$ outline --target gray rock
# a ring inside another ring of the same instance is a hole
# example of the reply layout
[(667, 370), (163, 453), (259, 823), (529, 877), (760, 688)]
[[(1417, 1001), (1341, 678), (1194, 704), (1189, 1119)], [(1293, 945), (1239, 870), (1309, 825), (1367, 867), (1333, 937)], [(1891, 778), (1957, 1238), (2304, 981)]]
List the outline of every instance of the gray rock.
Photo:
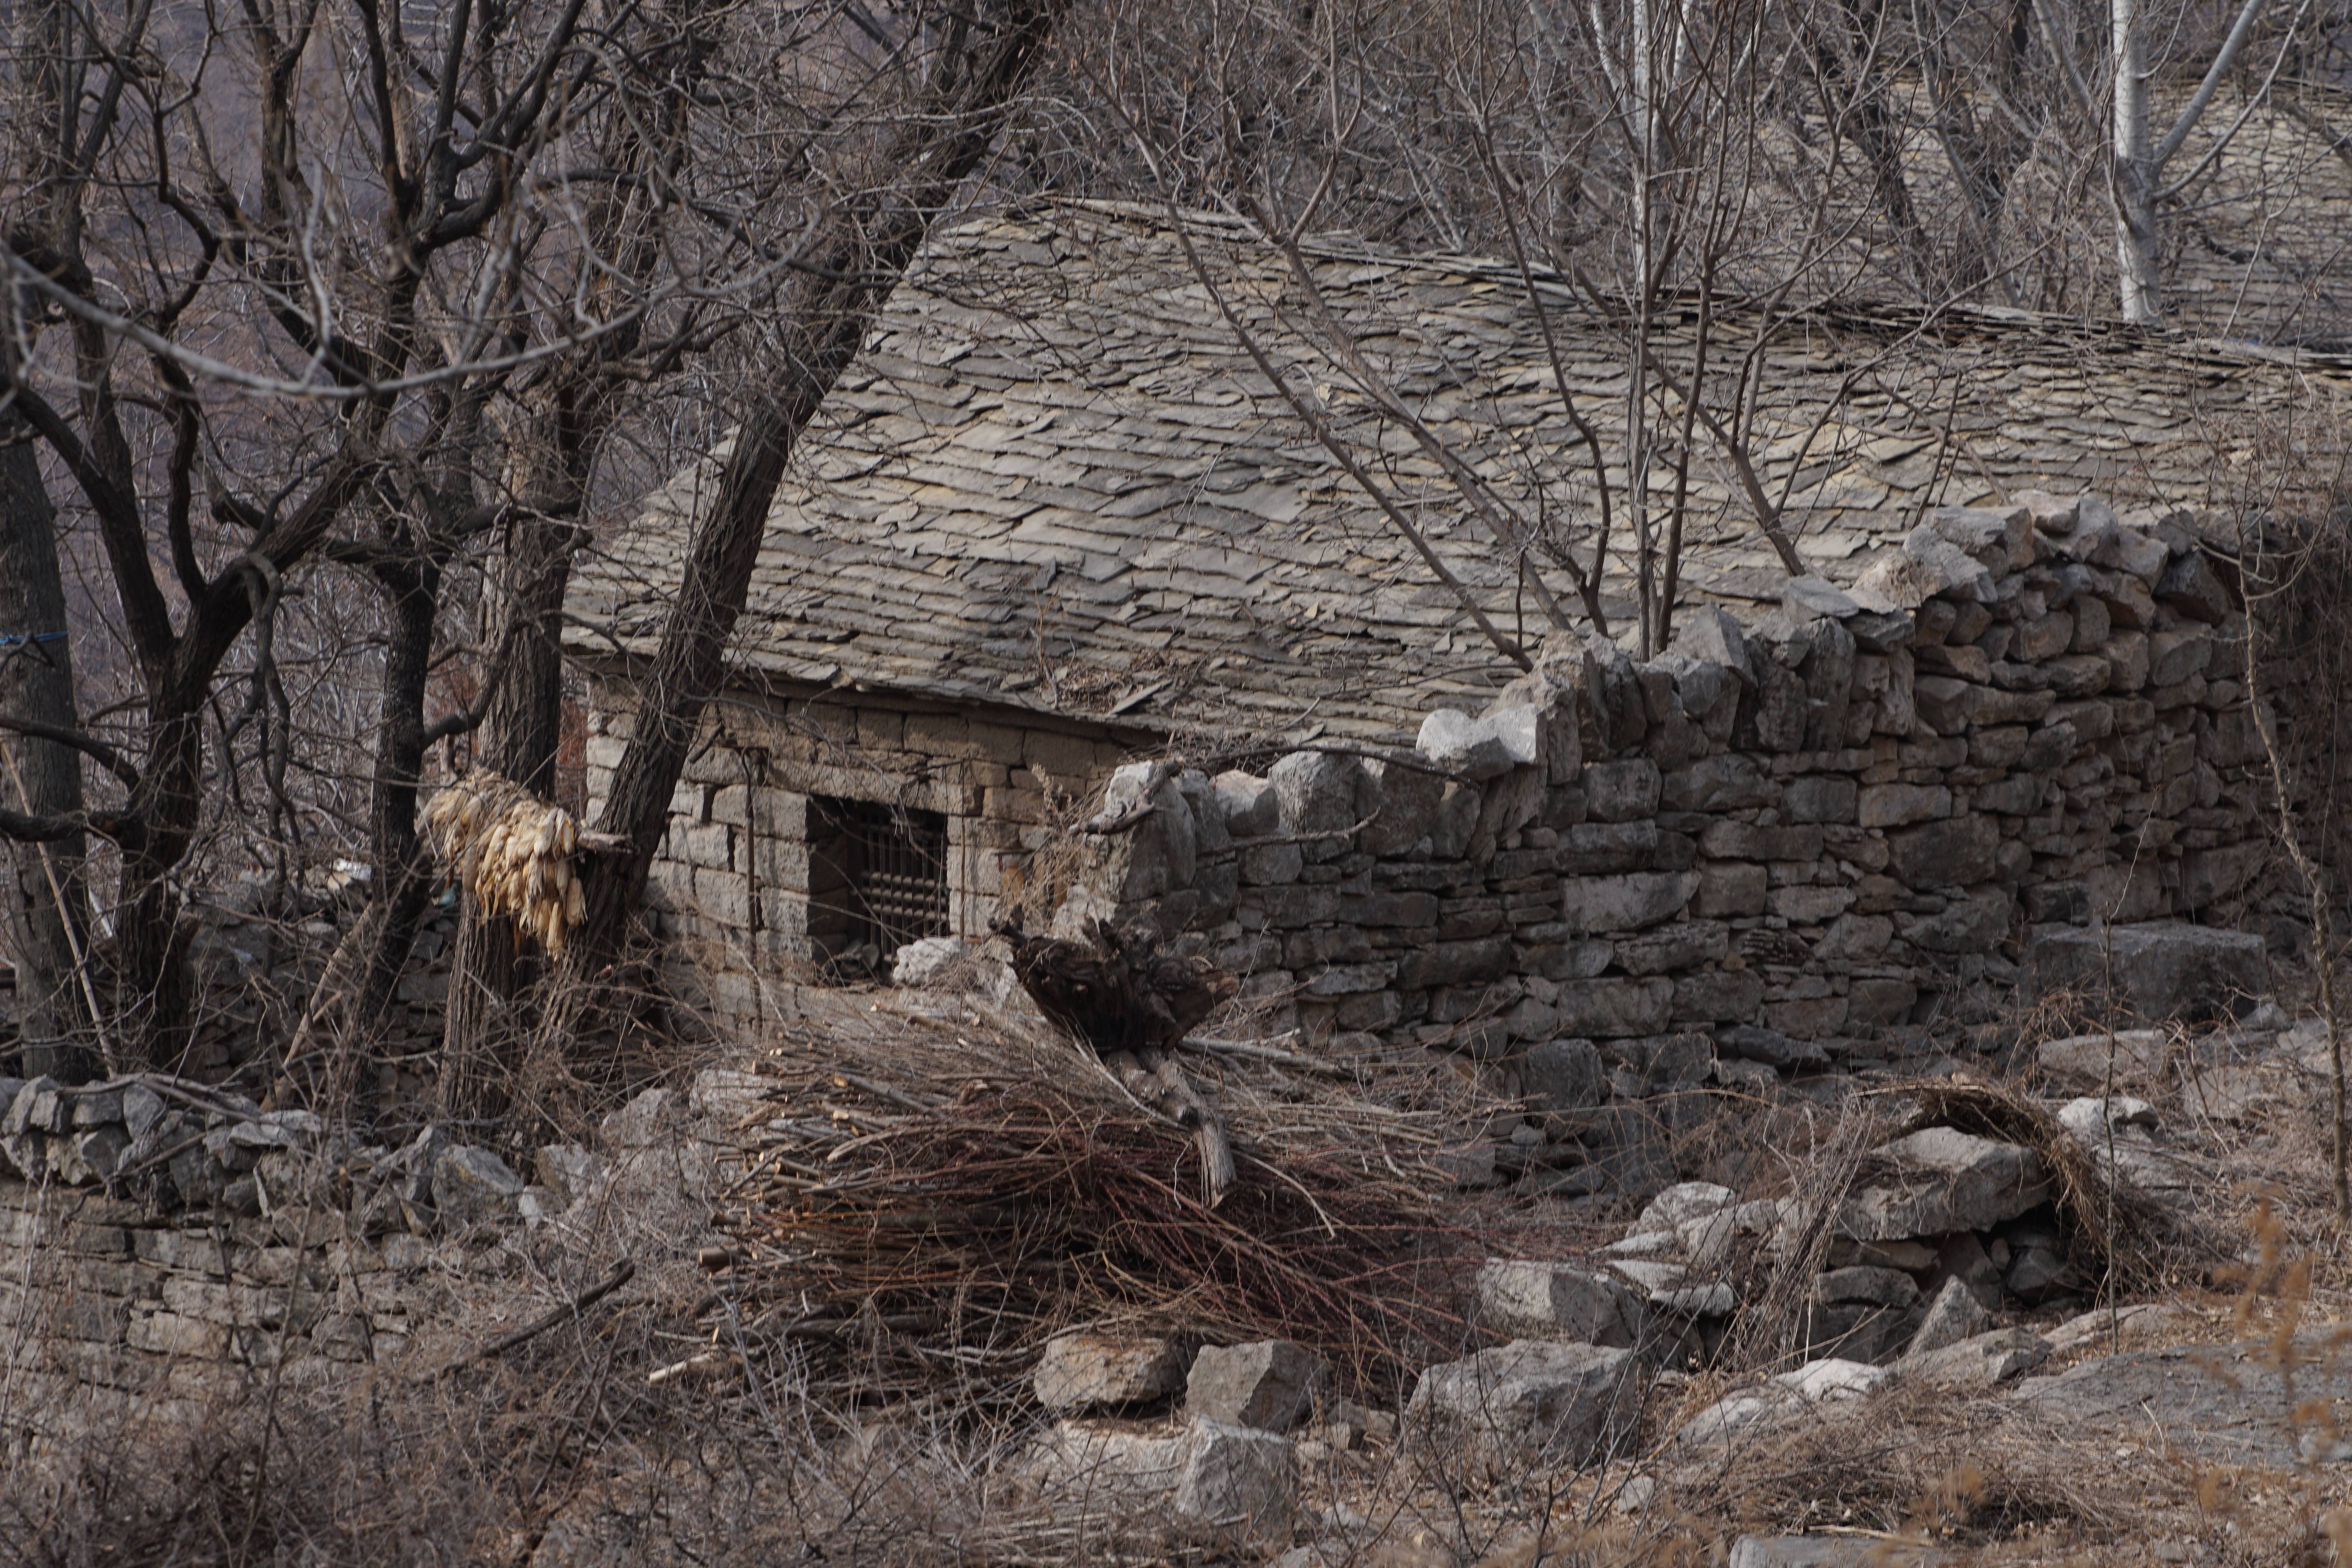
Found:
[(1271, 1340), (1227, 1347), (1204, 1346), (1193, 1359), (1186, 1384), (1186, 1408), (1191, 1415), (1226, 1424), (1274, 1432), (1286, 1431), (1311, 1410), (1320, 1391), (1330, 1384), (1330, 1368), (1321, 1356), (1291, 1341)]
[(1571, 879), (1563, 881), (1562, 920), (1571, 931), (1592, 934), (1635, 931), (1657, 924), (1677, 913), (1697, 889), (1700, 879), (1696, 873), (1640, 872), (1616, 876)]
[(1573, 1465), (1588, 1461), (1638, 1416), (1637, 1358), (1628, 1350), (1521, 1340), (1456, 1362), (1432, 1366), (1423, 1373), (1408, 1405), (1408, 1415), (1453, 1437), (1507, 1457), (1541, 1452)]
[(1812, 1291), (1815, 1300), (1824, 1303), (1859, 1303), (1907, 1309), (1917, 1301), (1919, 1293), (1916, 1282), (1906, 1272), (1890, 1268), (1858, 1265), (1828, 1270), (1815, 1277)]
[(2111, 949), (2116, 998), (2142, 1018), (2214, 1018), (2251, 1010), (2270, 988), (2266, 955), (2262, 936), (2173, 921), (2095, 928), (2042, 927), (2033, 931), (2028, 953), (2038, 986), (2044, 992), (2067, 991), (2099, 996), (2105, 992)]
[(605, 1171), (603, 1158), (578, 1145), (552, 1144), (538, 1149), (534, 1162), (534, 1171), (539, 1184), (557, 1195), (566, 1205), (578, 1201), (588, 1194)]
[(1921, 888), (1977, 885), (1990, 880), (1994, 874), (2000, 835), (1992, 822), (1975, 814), (1927, 824), (1886, 836), (1891, 873), (1911, 887)]
[(1656, 1194), (1641, 1212), (1627, 1234), (1675, 1231), (1689, 1223), (1724, 1210), (1737, 1202), (1736, 1193), (1728, 1186), (1705, 1182), (1686, 1182), (1672, 1185)]
[(1455, 710), (1440, 708), (1427, 715), (1419, 732), (1416, 747), (1434, 766), (1451, 774), (1476, 782), (1500, 776), (1515, 765), (1510, 751), (1493, 726)]
[(1118, 1335), (1081, 1329), (1057, 1335), (1048, 1341), (1032, 1377), (1033, 1388), (1040, 1404), (1051, 1410), (1110, 1409), (1162, 1398), (1182, 1387), (1191, 1359), (1190, 1347), (1176, 1338), (1150, 1335)]
[(1771, 1029), (1751, 1025), (1737, 1025), (1717, 1030), (1715, 1038), (1719, 1053), (1748, 1058), (1780, 1069), (1806, 1067), (1825, 1068), (1832, 1063), (1828, 1049), (1817, 1041), (1798, 1039)]
[(1734, 616), (1717, 605), (1706, 605), (1685, 613), (1675, 631), (1670, 647), (1696, 662), (1716, 664), (1752, 683), (1754, 677), (1750, 650), (1743, 627)]
[(919, 987), (933, 984), (966, 955), (965, 944), (958, 938), (950, 936), (919, 939), (898, 947), (892, 955), (891, 979), (894, 986)]
[(1582, 773), (1588, 812), (1592, 820), (1613, 823), (1646, 818), (1655, 814), (1660, 797), (1661, 777), (1656, 763), (1645, 756), (1585, 765)]
[(1277, 832), (1279, 816), (1278, 803), (1267, 780), (1236, 770), (1218, 774), (1213, 782), (1229, 835), (1234, 837), (1263, 837)]
[(1563, 1038), (1544, 1042), (1528, 1048), (1522, 1060), (1520, 1070), (1523, 1089), (1530, 1110), (1566, 1112), (1599, 1105), (1608, 1091), (1598, 1047), (1589, 1039)]
[(1848, 595), (1825, 580), (1813, 576), (1799, 576), (1789, 579), (1782, 586), (1782, 609), (1793, 618), (1823, 617), (1843, 619), (1861, 613), (1861, 606)]
[(1182, 1440), (1181, 1470), (1171, 1503), (1171, 1519), (1188, 1535), (1229, 1545), (1257, 1542), (1287, 1541), (1297, 1500), (1297, 1450), (1287, 1439), (1267, 1431), (1195, 1417)]
[(447, 1222), (461, 1223), (488, 1219), (511, 1213), (526, 1184), (499, 1156), (487, 1149), (459, 1144), (443, 1151), (432, 1164), (431, 1194), (436, 1212)]
[(1726, 1568), (1931, 1568), (1944, 1560), (1941, 1552), (1924, 1545), (1864, 1538), (1801, 1535), (1789, 1536), (1741, 1535), (1734, 1541)]
[[(1353, 757), (1310, 752), (1287, 753), (1269, 769), (1268, 779), (1276, 798), (1279, 830), (1285, 835), (1307, 837), (1343, 833), (1359, 822), (1358, 801), (1365, 782), (1360, 765)], [(1316, 837), (1300, 847), (1307, 861), (1318, 862), (1345, 855), (1349, 846), (1344, 837)]]
[(2111, 1068), (2118, 1082), (2149, 1082), (2162, 1078), (2170, 1044), (2170, 1032), (2159, 1029), (2122, 1029), (2113, 1033), (2069, 1037), (2042, 1043), (2036, 1050), (2037, 1064), (2045, 1074), (2086, 1085), (2103, 1085)]
[(1555, 1004), (1555, 1027), (1584, 1037), (1617, 1037), (1652, 1036), (1671, 1023), (1674, 983), (1663, 977), (1633, 979), (1606, 977), (1561, 984)]
[(1929, 1385), (1954, 1388), (1988, 1388), (2021, 1376), (2047, 1360), (2052, 1351), (2047, 1342), (2023, 1328), (2010, 1328), (1980, 1333), (1936, 1350), (1907, 1355), (1898, 1368), (1906, 1378)]
[(134, 1083), (124, 1089), (122, 1100), (123, 1125), (134, 1140), (143, 1138), (162, 1121), (168, 1109), (163, 1097), (146, 1085)]
[(1379, 802), (1371, 821), (1360, 837), (1359, 847), (1364, 853), (1385, 857), (1402, 856), (1436, 832), (1437, 816), (1447, 781), (1442, 774), (1433, 772), (1415, 756), (1412, 763), (1371, 758), (1361, 764)]
[(1954, 1278), (1948, 1279), (1930, 1302), (1906, 1349), (1906, 1355), (1915, 1357), (1939, 1351), (1990, 1330), (1992, 1320), (1964, 1279)]
[(1959, 1231), (1980, 1231), (2023, 1214), (2049, 1198), (2049, 1184), (2039, 1156), (2028, 1149), (1940, 1127), (1922, 1130), (1876, 1150), (1863, 1184), (1849, 1196), (1839, 1215), (1839, 1233), (1852, 1240), (1868, 1241), (1944, 1236)]
[(1473, 1283), (1481, 1324), (1493, 1331), (1514, 1339), (1548, 1341), (1628, 1348), (1640, 1342), (1643, 1310), (1641, 1300), (1616, 1281), (1567, 1265), (1530, 1260), (1490, 1260), (1480, 1268)]
[(2154, 585), (2157, 599), (2185, 616), (2210, 625), (2225, 621), (2232, 608), (2228, 592), (2201, 554), (2193, 552), (2172, 561)]
[(2058, 1435), (2063, 1440), (2132, 1441), (2180, 1460), (2279, 1470), (2298, 1470), (2310, 1462), (2352, 1458), (2331, 1425), (2314, 1429), (2287, 1417), (2294, 1408), (2339, 1409), (2352, 1397), (2352, 1362), (2336, 1352), (2324, 1331), (2279, 1347), (2263, 1342), (2134, 1351), (2085, 1362), (2055, 1376), (2028, 1378), (2014, 1396), (2033, 1410), (2066, 1425)]
[(1839, 1405), (1863, 1398), (1893, 1375), (1888, 1368), (1835, 1358), (1822, 1358), (1716, 1402), (1679, 1427), (1670, 1441), (1679, 1447), (1718, 1443), (1738, 1435), (1785, 1423), (1814, 1407)]

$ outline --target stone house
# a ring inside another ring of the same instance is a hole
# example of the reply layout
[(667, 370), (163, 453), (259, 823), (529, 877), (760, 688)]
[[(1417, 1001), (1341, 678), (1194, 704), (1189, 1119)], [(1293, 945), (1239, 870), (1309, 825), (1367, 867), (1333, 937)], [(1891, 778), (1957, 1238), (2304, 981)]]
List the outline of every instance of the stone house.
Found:
[[(1518, 560), (1483, 528), (1433, 461), (1351, 386), (1304, 316), (1284, 268), (1231, 221), (1202, 216), (1193, 229), (1219, 291), (1401, 496), (1463, 593), (1450, 592), (1255, 368), (1159, 215), (1088, 204), (1015, 212), (943, 233), (898, 291), (779, 494), (731, 659), (736, 673), (682, 782), (656, 880), (678, 932), (720, 958), (724, 1011), (756, 1007), (756, 977), (783, 960), (860, 974), (914, 936), (982, 933), (1058, 816), (1096, 795), (1114, 766), (1173, 746), (1209, 774), (1318, 746), (1327, 754), (1410, 746), (1436, 710), (1477, 716), (1520, 674), (1474, 626), (1461, 595), (1530, 650), (1545, 637)], [(2221, 475), (2263, 425), (2339, 400), (2348, 372), (2336, 359), (1983, 313), (1921, 324), (1895, 313), (1851, 310), (1783, 325), (1767, 342), (1748, 449), (1811, 574), (1832, 593), (1887, 559), (1933, 510), (2096, 491), (2136, 524), (2118, 534), (2174, 561), (2224, 550)], [(1328, 308), (1431, 428), (1509, 505), (1590, 528), (1592, 479), (1515, 270), (1473, 258), (1395, 256), (1334, 239), (1308, 248)], [(717, 475), (717, 453), (656, 492), (633, 523), (579, 559), (569, 605), (570, 652), (591, 675), (589, 795), (600, 799), (633, 715), (632, 661), (652, 652), (693, 511)], [(1788, 575), (1757, 533), (1727, 464), (1695, 463), (1683, 578), (1687, 605), (1720, 606), (1751, 627), (1781, 609)], [(1616, 330), (1552, 280), (1538, 279), (1569, 380), (1604, 444), (1617, 437), (1626, 377)], [(1843, 752), (1912, 742), (1883, 700), (1858, 740), (1804, 721), (1766, 752), (1840, 755), (1850, 784), (1876, 765)], [(1226, 945), (1249, 966), (1302, 988), (1339, 961)], [(1859, 638), (1865, 679), (1913, 667), (1907, 637)], [(1985, 687), (1975, 653), (1937, 652), (1916, 674)], [(1479, 851), (1524, 854), (1526, 832), (1560, 834), (1539, 809)], [(1596, 766), (1631, 760), (1633, 742), (1593, 735), (1590, 700), (1581, 722)], [(1408, 1027), (1412, 1003), (1357, 1008), (1347, 1026)], [(1716, 748), (1755, 747), (1754, 714), (1725, 712)], [(2020, 570), (2003, 565), (1994, 620), (2011, 626)], [(2036, 659), (2074, 658), (2088, 611)], [(1622, 615), (1630, 584), (1612, 574), (1607, 600)]]

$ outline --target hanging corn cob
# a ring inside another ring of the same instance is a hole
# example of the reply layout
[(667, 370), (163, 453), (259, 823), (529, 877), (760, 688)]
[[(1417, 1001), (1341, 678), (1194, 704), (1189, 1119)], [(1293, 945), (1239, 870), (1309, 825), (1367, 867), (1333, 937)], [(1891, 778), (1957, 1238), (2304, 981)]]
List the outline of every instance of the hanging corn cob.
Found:
[(552, 954), (562, 952), (569, 933), (584, 917), (584, 894), (572, 858), (582, 838), (578, 820), (563, 808), (540, 799), (519, 784), (494, 773), (478, 770), (455, 779), (436, 793), (425, 812), (427, 836), (436, 854), (487, 914), (509, 916)]

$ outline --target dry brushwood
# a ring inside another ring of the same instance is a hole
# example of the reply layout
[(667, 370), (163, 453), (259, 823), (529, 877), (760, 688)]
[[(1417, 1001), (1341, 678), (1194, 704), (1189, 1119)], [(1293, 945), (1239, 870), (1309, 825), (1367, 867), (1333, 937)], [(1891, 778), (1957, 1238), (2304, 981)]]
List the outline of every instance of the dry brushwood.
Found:
[(1139, 923), (1118, 927), (1097, 919), (1085, 943), (1028, 934), (1022, 930), (1022, 911), (1016, 908), (992, 922), (992, 929), (1009, 944), (1014, 975), (1045, 1016), (1092, 1048), (1138, 1097), (1193, 1133), (1201, 1152), (1202, 1192), (1212, 1208), (1222, 1203), (1238, 1175), (1222, 1122), (1202, 1099), (1173, 1053), (1188, 1032), (1239, 990), (1237, 979), (1202, 958), (1165, 952), (1153, 931)]
[(1301, 1079), (1268, 1064), (1232, 1064), (1218, 1091), (1242, 1175), (1219, 1207), (1199, 1195), (1197, 1142), (1180, 1139), (1086, 1052), (977, 1002), (951, 1022), (886, 999), (848, 1027), (788, 1025), (761, 1065), (776, 1087), (739, 1135), (740, 1168), (718, 1198), (716, 1226), (731, 1238), (715, 1297), (755, 1341), (808, 1357), (820, 1384), (868, 1396), (997, 1402), (1015, 1397), (1044, 1339), (1072, 1324), (1114, 1318), (1232, 1339), (1288, 1337), (1316, 1344), (1367, 1384), (1379, 1384), (1460, 1343), (1466, 1331), (1451, 1306), (1473, 1251), (1439, 1217), (1429, 1194), (1445, 1183), (1431, 1164), (1460, 1108), (1431, 1105), (1430, 1075), (1399, 1072), (1390, 1083)]
[(538, 798), (521, 785), (488, 770), (475, 770), (450, 782), (437, 792), (425, 811), (427, 834), (436, 854), (488, 916), (511, 916), (520, 931), (530, 933), (551, 953), (560, 953), (584, 913), (583, 890), (572, 859), (583, 838), (577, 819), (564, 808)]

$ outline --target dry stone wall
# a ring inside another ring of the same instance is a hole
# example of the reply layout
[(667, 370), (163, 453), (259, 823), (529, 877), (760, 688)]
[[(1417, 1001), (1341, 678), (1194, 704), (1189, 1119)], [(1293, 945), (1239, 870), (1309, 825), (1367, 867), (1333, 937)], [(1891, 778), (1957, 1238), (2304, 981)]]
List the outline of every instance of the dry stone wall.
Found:
[[(2260, 737), (2242, 686), (2244, 624), (2229, 562), (2206, 549), (2185, 512), (2117, 515), (2098, 498), (2028, 495), (2002, 510), (1942, 509), (1843, 591), (1812, 578), (1790, 583), (1781, 609), (1744, 624), (1716, 607), (1687, 611), (1666, 653), (1640, 664), (1607, 640), (1559, 637), (1481, 713), (1431, 712), (1411, 751), (1298, 751), (1258, 776), (1128, 764), (1107, 787), (1113, 813), (1153, 792), (1158, 808), (1109, 857), (1097, 893), (1198, 931), (1276, 1016), (1318, 1035), (1360, 1032), (1518, 1059), (1531, 1092), (1578, 1102), (1667, 1089), (1717, 1074), (1790, 1070), (1880, 1053), (1870, 1041), (1933, 1016), (1963, 989), (2030, 981), (2036, 951), (2094, 921), (2233, 923), (2257, 889), (2270, 854), (2261, 824)], [(2189, 945), (2225, 954), (2205, 1003), (2262, 969), (2260, 939), (2215, 932)]]

